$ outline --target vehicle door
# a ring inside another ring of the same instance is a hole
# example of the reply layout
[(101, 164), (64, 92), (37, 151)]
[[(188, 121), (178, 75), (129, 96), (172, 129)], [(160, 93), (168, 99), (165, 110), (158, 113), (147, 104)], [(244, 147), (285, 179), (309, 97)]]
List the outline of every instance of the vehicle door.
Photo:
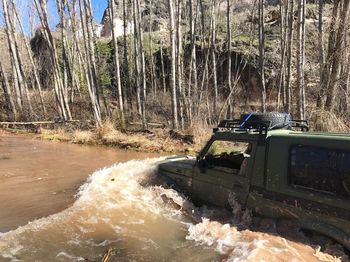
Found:
[[(316, 227), (322, 227), (322, 230), (329, 230), (321, 223), (331, 224), (335, 227), (341, 228), (350, 235), (350, 192), (349, 188), (350, 184), (350, 153), (346, 141), (338, 141), (334, 139), (321, 139), (312, 137), (287, 139), (278, 137), (272, 137), (270, 142), (266, 173), (267, 173), (266, 188), (259, 193), (271, 203), (260, 208), (270, 215), (291, 218), (297, 217), (304, 221), (318, 221), (317, 223), (311, 222)], [(278, 204), (281, 208), (275, 208)]]
[(232, 199), (236, 200), (244, 205), (248, 194), (249, 188), (248, 168), (250, 164), (249, 161), (253, 143), (246, 141), (238, 141), (216, 140), (212, 139), (204, 149), (198, 158), (194, 167), (193, 184), (193, 198), (204, 203), (209, 203), (218, 206), (225, 206), (232, 205)]

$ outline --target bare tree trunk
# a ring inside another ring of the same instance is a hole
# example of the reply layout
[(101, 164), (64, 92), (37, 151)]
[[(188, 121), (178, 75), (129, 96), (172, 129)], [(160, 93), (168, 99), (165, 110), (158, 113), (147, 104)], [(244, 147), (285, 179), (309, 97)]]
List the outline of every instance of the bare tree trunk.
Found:
[(330, 79), (331, 69), (332, 62), (331, 62), (335, 46), (336, 36), (336, 28), (335, 28), (338, 16), (338, 8), (340, 1), (341, 0), (335, 0), (334, 3), (332, 13), (331, 21), (329, 27), (329, 32), (327, 52), (327, 56), (323, 64), (322, 72), (320, 74), (320, 93), (317, 102), (317, 107), (324, 109), (325, 105), (325, 100), (328, 89)]
[(5, 97), (7, 104), (13, 115), (12, 117), (15, 121), (16, 120), (17, 114), (17, 112), (13, 98), (12, 93), (7, 76), (4, 70), (1, 60), (0, 61), (0, 81), (4, 91)]
[(288, 17), (289, 1), (287, 0), (281, 0), (280, 4), (281, 30), (280, 32), (281, 36), (281, 61), (279, 80), (279, 84), (277, 102), (277, 111), (280, 111), (281, 105), (281, 95), (283, 92), (283, 98), (282, 103), (284, 107), (286, 105), (285, 88), (285, 76), (286, 68), (285, 63), (287, 40), (287, 31)]
[(301, 46), (302, 53), (302, 57), (301, 55), (302, 60), (301, 65), (302, 63), (303, 77), (300, 79), (302, 80), (301, 89), (301, 112), (302, 110), (301, 118), (303, 121), (306, 117), (306, 93), (305, 88), (306, 90), (305, 79), (305, 73), (304, 75), (306, 57), (305, 52), (305, 29), (306, 9), (306, 0), (303, 0), (303, 11), (302, 9), (304, 20), (303, 18), (302, 25), (302, 37), (301, 42), (302, 40), (302, 48)]
[(115, 28), (116, 26), (114, 16), (115, 18), (115, 4), (114, 0), (109, 0), (110, 10), (110, 17), (112, 30), (112, 34), (114, 49), (113, 57), (114, 59), (114, 70), (115, 78), (117, 89), (117, 93), (118, 101), (120, 116), (121, 123), (123, 127), (125, 126), (124, 107), (122, 90), (120, 72), (119, 58), (118, 49), (117, 37), (115, 32)]
[(347, 64), (346, 76), (345, 85), (345, 105), (346, 105), (345, 109), (346, 113), (349, 107), (348, 105), (349, 103), (349, 99), (350, 91), (349, 93), (350, 85), (350, 51), (348, 46), (347, 51), (348, 49)]
[[(88, 84), (88, 89), (92, 108), (94, 116), (96, 122), (99, 126), (102, 122), (100, 107), (98, 95), (97, 86), (95, 85), (95, 81), (93, 75), (93, 69), (90, 50), (88, 42), (87, 27), (87, 23), (88, 23), (85, 9), (83, 6), (82, 0), (79, 0), (79, 6), (80, 16), (81, 28), (84, 41), (85, 59), (81, 56), (86, 77), (86, 80)], [(77, 50), (79, 50), (79, 41), (76, 37)]]
[(229, 0), (227, 0), (227, 59), (228, 63), (227, 70), (227, 86), (229, 91), (232, 92), (232, 71), (231, 52), (231, 38), (232, 40), (231, 33), (231, 1)]
[(291, 103), (292, 105), (291, 97), (292, 99), (291, 92), (291, 76), (292, 56), (293, 37), (294, 25), (294, 0), (290, 1), (290, 8), (288, 16), (288, 29), (287, 40), (287, 44), (286, 71), (287, 69), (286, 76), (286, 100), (285, 111), (289, 113), (291, 112)]
[[(86, 69), (82, 65), (81, 60), (82, 62), (82, 55), (79, 44), (76, 29), (77, 20), (76, 7), (76, 0), (71, 1), (73, 2), (67, 4), (67, 7), (69, 18), (71, 22), (71, 28), (73, 35), (73, 37), (71, 47), (69, 60), (71, 65), (71, 75), (73, 79), (73, 81), (71, 93), (70, 102), (73, 103), (74, 95), (76, 91), (81, 98), (81, 93), (80, 89), (81, 89), (80, 81), (79, 77), (83, 78), (82, 73), (83, 70), (86, 73)], [(79, 70), (77, 73), (76, 66), (75, 66), (77, 62)], [(91, 86), (87, 87), (91, 89)]]
[(26, 98), (29, 112), (30, 116), (33, 117), (34, 113), (31, 103), (31, 100), (26, 80), (26, 75), (24, 70), (21, 56), (19, 50), (17, 35), (17, 27), (16, 29), (17, 21), (14, 14), (15, 4), (15, 0), (12, 0), (11, 11), (9, 22), (10, 34), (12, 34), (13, 43), (15, 48), (15, 52), (16, 56), (14, 57), (16, 62), (17, 74), (18, 79), (20, 82), (18, 84), (22, 86), (21, 90)]
[(133, 114), (132, 94), (130, 78), (129, 65), (128, 53), (127, 36), (128, 23), (127, 14), (127, 5), (126, 0), (123, 0), (123, 37), (124, 57), (124, 64), (123, 69), (125, 76), (126, 80), (125, 91), (127, 92), (123, 92), (127, 95), (128, 113), (128, 118), (132, 120)]
[(305, 9), (304, 0), (298, 0), (298, 21), (297, 26), (298, 24), (297, 37), (297, 114), (300, 120), (305, 118), (304, 112), (305, 108), (304, 95), (305, 97), (304, 86), (304, 54), (305, 56), (304, 49), (304, 42), (305, 20)]
[(18, 60), (15, 55), (17, 55), (15, 50), (14, 41), (11, 31), (10, 24), (10, 20), (8, 12), (8, 5), (7, 0), (2, 0), (3, 9), (5, 26), (5, 30), (7, 37), (8, 46), (10, 57), (14, 85), (15, 89), (16, 105), (20, 112), (22, 112), (23, 105), (22, 92), (21, 88), (22, 88), (21, 82), (19, 80), (18, 75), (19, 69), (17, 68), (18, 66)]
[[(93, 18), (91, 4), (90, 0), (83, 0), (84, 2), (85, 15), (86, 27), (86, 36), (85, 41), (87, 41), (88, 50), (87, 55), (88, 53), (90, 64), (90, 69), (92, 78), (92, 82), (95, 90), (96, 92), (97, 101), (99, 105), (100, 117), (101, 118), (100, 103), (100, 96), (101, 94), (107, 115), (109, 111), (107, 103), (102, 91), (100, 87), (100, 84), (98, 80), (98, 75), (96, 65), (96, 57), (95, 50), (94, 35)], [(99, 125), (101, 123), (101, 119), (96, 122), (98, 122)]]
[(38, 74), (38, 72), (37, 68), (33, 59), (32, 53), (29, 46), (28, 40), (25, 36), (25, 32), (20, 18), (17, 11), (16, 7), (14, 5), (14, 12), (17, 19), (19, 23), (21, 31), (23, 36), (23, 40), (25, 44), (26, 49), (32, 68), (32, 69), (34, 76), (35, 82), (38, 88), (39, 94), (40, 99), (42, 107), (45, 116), (47, 114), (45, 104), (43, 98), (42, 89)]
[(262, 112), (266, 112), (266, 96), (265, 77), (265, 73), (264, 69), (265, 65), (265, 43), (264, 22), (264, 2), (263, 0), (259, 0), (259, 65), (261, 81), (262, 95), (261, 106), (262, 104)]
[[(65, 90), (67, 99), (73, 104), (74, 99), (74, 95), (76, 91), (80, 96), (80, 84), (77, 80), (75, 69), (74, 70), (76, 55), (75, 50), (75, 46), (74, 37), (71, 42), (68, 32), (70, 32), (74, 25), (72, 24), (76, 22), (75, 15), (72, 20), (67, 20), (71, 22), (67, 23), (66, 19), (72, 19), (66, 15), (66, 10), (70, 9), (70, 4), (68, 1), (56, 0), (61, 2), (61, 5), (59, 13), (61, 13), (61, 19), (64, 19), (64, 23), (62, 23), (61, 33), (63, 52), (63, 61), (66, 66), (65, 71), (65, 81), (68, 83), (65, 83)], [(72, 3), (75, 9), (76, 0), (74, 0)], [(69, 12), (68, 10), (68, 15), (70, 16)], [(67, 88), (70, 87), (70, 90)]]
[(161, 75), (163, 87), (163, 92), (166, 93), (166, 88), (165, 71), (164, 65), (163, 48), (163, 42), (161, 38), (160, 43), (160, 51), (161, 67), (161, 74), (163, 75)]
[(140, 41), (138, 40), (140, 36), (139, 37), (138, 22), (137, 8), (136, 5), (137, 5), (136, 0), (132, 0), (133, 10), (134, 31), (134, 50), (135, 70), (135, 78), (136, 88), (137, 108), (138, 113), (141, 117), (142, 113), (141, 99), (140, 78), (140, 62), (139, 45)]
[(150, 11), (149, 18), (149, 48), (150, 70), (151, 86), (155, 97), (157, 97), (157, 82), (155, 74), (155, 68), (153, 52), (152, 30), (153, 24), (153, 2), (154, 1), (150, 0), (149, 5), (149, 13)]
[[(255, 53), (255, 48), (253, 47), (255, 40), (255, 35), (256, 19), (252, 19), (249, 28), (249, 52)], [(247, 85), (243, 83), (243, 86), (245, 86), (245, 92), (244, 107), (244, 111), (248, 111), (252, 110), (249, 108), (248, 110), (248, 104), (250, 93), (249, 86), (252, 86), (249, 83), (251, 80), (249, 80)], [(253, 3), (253, 4), (250, 9), (250, 16), (251, 18), (255, 18), (255, 13), (258, 11), (256, 7), (257, 7), (258, 0), (254, 0)], [(252, 71), (250, 67), (248, 69), (248, 77), (252, 79)]]
[(139, 33), (139, 44), (141, 64), (141, 73), (142, 81), (141, 110), (142, 129), (147, 129), (146, 112), (146, 100), (147, 90), (145, 60), (145, 54), (143, 46), (143, 31), (141, 26), (142, 22), (140, 0), (136, 0), (136, 6), (138, 18), (137, 25)]
[(324, 64), (324, 52), (323, 33), (323, 10), (324, 0), (318, 0), (319, 3), (318, 8), (319, 6), (318, 13), (318, 40), (319, 56), (319, 60), (320, 70), (319, 68), (320, 74), (320, 80), (322, 77), (322, 71)]
[(229, 94), (226, 98), (224, 102), (219, 111), (219, 116), (218, 114), (217, 122), (219, 122), (226, 106), (228, 105), (228, 107), (232, 107), (232, 104), (230, 104), (230, 99), (233, 94), (234, 94), (235, 88), (239, 82), (241, 78), (241, 76), (240, 72), (242, 72), (247, 65), (246, 61), (243, 65), (241, 64), (242, 69), (239, 73), (238, 71), (234, 80), (233, 87), (231, 89)]
[(340, 74), (341, 57), (342, 51), (342, 46), (344, 41), (345, 35), (345, 28), (350, 6), (350, 0), (344, 0), (342, 8), (340, 12), (340, 17), (334, 49), (334, 53), (332, 55), (332, 68), (327, 95), (325, 106), (325, 109), (331, 111), (334, 105), (334, 99), (339, 78)]
[[(348, 109), (348, 89), (347, 82), (348, 84), (349, 67), (350, 67), (348, 63), (349, 51), (349, 45), (348, 47), (349, 42), (348, 35), (345, 35), (342, 47), (342, 51), (341, 58), (342, 56), (341, 62), (341, 66), (339, 84), (339, 88), (341, 92), (339, 92), (339, 98), (337, 98), (338, 106), (338, 112), (341, 114), (346, 114)], [(349, 28), (348, 26), (346, 30)]]
[[(190, 25), (191, 55), (189, 66), (190, 66), (189, 71), (189, 78), (187, 100), (188, 110), (187, 108), (188, 113), (187, 113), (189, 120), (189, 121), (192, 125), (192, 121), (193, 115), (192, 117), (193, 107), (193, 102), (192, 98), (193, 96), (198, 97), (198, 88), (197, 67), (196, 51), (195, 34), (195, 27), (197, 18), (198, 10), (198, 4), (197, 2), (195, 14), (193, 11), (193, 0), (189, 0), (190, 9), (189, 11)], [(192, 89), (192, 77), (193, 79), (193, 92)]]
[(34, 0), (35, 5), (41, 24), (43, 29), (42, 32), (45, 38), (49, 45), (50, 49), (50, 57), (53, 65), (54, 79), (54, 87), (56, 99), (58, 104), (61, 116), (65, 120), (72, 120), (70, 109), (68, 103), (63, 94), (63, 84), (61, 76), (61, 72), (58, 60), (58, 57), (55, 43), (52, 36), (48, 23), (47, 10), (45, 1), (41, 1), (39, 6), (38, 0)]
[(66, 21), (64, 13), (64, 10), (66, 5), (65, 0), (56, 0), (56, 4), (59, 16), (60, 16), (60, 25), (61, 37), (63, 68), (63, 84), (64, 82), (63, 94), (66, 100), (68, 100), (68, 91), (67, 93), (68, 87), (68, 83), (72, 84), (73, 83), (72, 78), (70, 67), (68, 49), (66, 38)]
[(216, 11), (215, 13), (216, 5), (216, 0), (212, 0), (212, 9), (211, 14), (212, 18), (211, 27), (211, 48), (212, 66), (214, 91), (214, 107), (213, 105), (214, 111), (214, 116), (216, 119), (217, 115), (217, 110), (218, 94), (217, 75), (216, 55), (216, 51), (215, 53), (216, 47), (215, 43), (216, 39)]
[(208, 69), (209, 53), (210, 55), (209, 50), (208, 50), (205, 55), (205, 59), (203, 73), (201, 81), (199, 96), (196, 109), (196, 114), (199, 115), (200, 111), (200, 107), (202, 100), (203, 94), (205, 90), (205, 83), (208, 73)]
[[(90, 59), (90, 64), (93, 82), (95, 87), (99, 105), (100, 104), (101, 97), (105, 111), (106, 116), (110, 116), (111, 113), (107, 99), (100, 84), (98, 77), (97, 63), (99, 59), (98, 51), (96, 48), (96, 34), (94, 22), (93, 17), (93, 12), (91, 2), (91, 0), (84, 0), (84, 5), (86, 21), (86, 33), (88, 44), (88, 52)], [(100, 113), (102, 116), (102, 112), (100, 108)]]
[[(71, 65), (71, 73), (73, 78), (74, 84), (76, 90), (72, 89), (72, 92), (70, 100), (73, 101), (73, 97), (75, 90), (81, 97), (80, 87), (80, 83), (79, 76), (81, 79), (85, 77), (86, 82), (90, 95), (91, 93), (91, 81), (88, 71), (86, 63), (81, 61), (85, 61), (80, 46), (78, 38), (76, 26), (77, 22), (76, 4), (76, 0), (73, 0), (71, 4), (67, 4), (67, 8), (70, 20), (71, 20), (71, 29), (73, 34), (72, 45), (72, 49), (70, 52), (73, 54), (71, 58), (69, 58)], [(77, 73), (74, 65), (76, 60), (78, 65), (79, 70)], [(84, 73), (84, 75), (81, 74)], [(91, 96), (90, 99), (91, 101)]]
[(173, 2), (172, 0), (168, 0), (169, 20), (170, 44), (171, 43), (171, 89), (172, 97), (171, 95), (172, 107), (172, 125), (174, 129), (178, 129), (177, 103), (176, 80), (176, 65), (175, 67), (176, 59), (176, 54), (175, 37), (174, 16), (174, 11)]
[(176, 58), (177, 72), (176, 76), (177, 80), (177, 87), (179, 100), (180, 112), (180, 118), (181, 128), (184, 129), (184, 100), (182, 82), (182, 58), (183, 54), (182, 49), (182, 38), (181, 27), (182, 7), (182, 0), (177, 0), (177, 26), (176, 24), (177, 31), (176, 29), (177, 47)]

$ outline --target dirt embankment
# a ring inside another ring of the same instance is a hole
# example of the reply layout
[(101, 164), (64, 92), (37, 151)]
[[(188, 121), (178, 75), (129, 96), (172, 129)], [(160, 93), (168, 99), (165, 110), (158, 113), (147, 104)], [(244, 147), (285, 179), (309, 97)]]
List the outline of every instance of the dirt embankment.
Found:
[[(39, 139), (60, 141), (78, 144), (97, 145), (102, 145), (126, 149), (143, 152), (170, 153), (185, 154), (194, 155), (201, 150), (212, 134), (212, 127), (202, 122), (197, 122), (190, 128), (185, 131), (177, 130), (173, 130), (160, 124), (152, 125), (146, 130), (142, 130), (140, 125), (133, 124), (128, 126), (128, 128), (121, 128), (114, 123), (108, 120), (103, 122), (101, 126), (97, 127), (90, 121), (78, 121), (64, 122), (56, 122), (52, 125), (42, 124), (14, 125), (16, 124), (0, 125), (0, 133), (32, 136)], [(309, 111), (309, 125), (311, 131), (317, 131), (349, 133), (350, 128), (344, 118), (339, 118), (335, 114), (325, 111), (319, 110)], [(32, 122), (36, 124), (42, 122)]]
[(152, 128), (146, 130), (142, 130), (138, 127), (132, 127), (125, 129), (116, 128), (114, 124), (110, 121), (106, 121), (99, 127), (85, 127), (83, 128), (72, 125), (61, 125), (49, 128), (44, 128), (40, 126), (29, 126), (21, 128), (15, 127), (11, 128), (3, 127), (0, 130), (0, 135), (3, 134), (29, 135), (39, 139), (59, 141), (78, 144), (97, 145), (108, 146), (144, 152), (148, 152), (190, 154), (194, 154), (200, 150), (204, 143), (210, 136), (211, 133), (209, 129), (201, 130), (201, 133), (193, 134), (192, 130), (184, 131), (175, 131), (171, 129), (162, 127)]

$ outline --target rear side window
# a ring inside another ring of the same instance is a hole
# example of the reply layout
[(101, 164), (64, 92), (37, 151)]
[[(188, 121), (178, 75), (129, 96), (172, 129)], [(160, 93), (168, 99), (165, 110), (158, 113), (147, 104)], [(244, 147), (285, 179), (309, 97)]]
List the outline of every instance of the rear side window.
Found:
[(290, 184), (337, 195), (343, 195), (350, 196), (350, 152), (344, 152), (322, 148), (296, 145), (291, 148), (289, 174)]

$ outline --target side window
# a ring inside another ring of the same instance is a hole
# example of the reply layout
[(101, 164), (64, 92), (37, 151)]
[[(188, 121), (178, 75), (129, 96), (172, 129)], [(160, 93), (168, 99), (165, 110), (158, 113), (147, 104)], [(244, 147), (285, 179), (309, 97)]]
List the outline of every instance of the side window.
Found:
[(289, 174), (290, 180), (290, 184), (303, 187), (326, 192), (338, 195), (349, 195), (350, 156), (350, 152), (341, 152), (327, 149), (305, 146), (292, 146), (290, 153)]
[(204, 157), (204, 161), (205, 161), (208, 167), (220, 166), (223, 167), (240, 170), (242, 164), (245, 159), (250, 157), (250, 154), (252, 149), (252, 145), (251, 143), (231, 141), (227, 141), (215, 140), (211, 145)]

